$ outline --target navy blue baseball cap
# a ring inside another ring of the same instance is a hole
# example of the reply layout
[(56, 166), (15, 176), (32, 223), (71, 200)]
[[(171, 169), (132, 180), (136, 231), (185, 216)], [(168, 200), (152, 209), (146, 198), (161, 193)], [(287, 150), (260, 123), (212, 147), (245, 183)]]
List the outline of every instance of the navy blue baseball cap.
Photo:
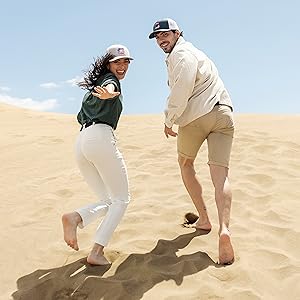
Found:
[(153, 26), (153, 30), (150, 34), (149, 37), (149, 39), (151, 39), (155, 37), (155, 33), (166, 31), (176, 30), (180, 31), (180, 30), (177, 24), (173, 19), (167, 18), (165, 19), (159, 20), (155, 22)]

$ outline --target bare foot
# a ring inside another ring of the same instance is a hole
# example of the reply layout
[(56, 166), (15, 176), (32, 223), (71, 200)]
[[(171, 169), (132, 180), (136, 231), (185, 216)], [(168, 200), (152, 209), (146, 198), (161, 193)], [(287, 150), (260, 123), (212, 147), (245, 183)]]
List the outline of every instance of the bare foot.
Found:
[(62, 217), (62, 221), (64, 234), (64, 239), (67, 244), (68, 245), (75, 250), (78, 251), (79, 249), (77, 241), (77, 227), (78, 225), (82, 220), (80, 216), (77, 212), (71, 212), (73, 213), (68, 213), (63, 215)]
[(204, 222), (206, 223), (201, 222), (200, 218), (192, 227), (197, 229), (202, 230), (209, 232), (210, 232), (212, 227), (210, 222), (208, 221)]
[(87, 258), (87, 262), (92, 265), (109, 265), (110, 263), (104, 256), (103, 254), (99, 254), (97, 255), (90, 253), (88, 257)]
[(224, 233), (220, 235), (219, 240), (219, 264), (225, 265), (229, 265), (233, 263), (234, 261), (234, 253), (229, 234)]
[(210, 222), (208, 219), (208, 218), (204, 221), (199, 219), (199, 218), (196, 214), (192, 213), (188, 213), (186, 214), (185, 215), (185, 219), (183, 224), (181, 224), (185, 227), (188, 227), (195, 228), (195, 229), (207, 231), (207, 233), (210, 232), (212, 227)]

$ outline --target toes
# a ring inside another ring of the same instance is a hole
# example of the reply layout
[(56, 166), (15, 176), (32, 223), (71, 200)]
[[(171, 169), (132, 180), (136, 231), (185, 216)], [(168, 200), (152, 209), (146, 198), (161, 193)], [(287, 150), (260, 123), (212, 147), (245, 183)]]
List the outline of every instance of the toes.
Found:
[(228, 266), (226, 265), (230, 265), (234, 263), (234, 258), (228, 259), (227, 261), (224, 257), (224, 259), (219, 259), (219, 263), (217, 264)]
[(79, 248), (77, 242), (78, 241), (66, 241), (66, 244), (73, 249), (77, 251), (79, 250)]

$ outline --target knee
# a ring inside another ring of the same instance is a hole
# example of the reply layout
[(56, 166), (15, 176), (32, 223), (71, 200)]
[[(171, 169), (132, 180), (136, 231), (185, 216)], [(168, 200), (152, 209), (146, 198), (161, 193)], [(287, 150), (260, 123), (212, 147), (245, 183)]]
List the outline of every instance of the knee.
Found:
[(122, 196), (124, 197), (120, 196), (122, 197), (115, 197), (111, 199), (111, 203), (116, 205), (125, 206), (125, 207), (129, 204), (130, 200), (130, 195), (126, 196), (128, 197)]
[(183, 157), (179, 155), (178, 158), (178, 163), (181, 169), (188, 169), (186, 168), (190, 169), (190, 168), (194, 169), (194, 159), (190, 159)]

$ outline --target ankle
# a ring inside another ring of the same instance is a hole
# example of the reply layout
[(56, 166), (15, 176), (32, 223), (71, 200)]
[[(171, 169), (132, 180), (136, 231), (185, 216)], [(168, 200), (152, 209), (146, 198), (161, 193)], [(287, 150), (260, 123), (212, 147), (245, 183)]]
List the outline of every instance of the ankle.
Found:
[(231, 234), (231, 233), (228, 227), (224, 226), (223, 227), (219, 229), (219, 236), (223, 235), (227, 235), (230, 236)]
[(205, 209), (204, 211), (198, 212), (199, 216), (199, 220), (201, 220), (201, 223), (209, 223), (209, 218), (207, 213)]
[(91, 254), (98, 255), (104, 255), (104, 246), (103, 246), (99, 244), (95, 243), (92, 249)]
[(78, 224), (82, 222), (82, 219), (79, 213), (77, 212), (73, 212), (73, 215), (74, 219), (76, 222)]

